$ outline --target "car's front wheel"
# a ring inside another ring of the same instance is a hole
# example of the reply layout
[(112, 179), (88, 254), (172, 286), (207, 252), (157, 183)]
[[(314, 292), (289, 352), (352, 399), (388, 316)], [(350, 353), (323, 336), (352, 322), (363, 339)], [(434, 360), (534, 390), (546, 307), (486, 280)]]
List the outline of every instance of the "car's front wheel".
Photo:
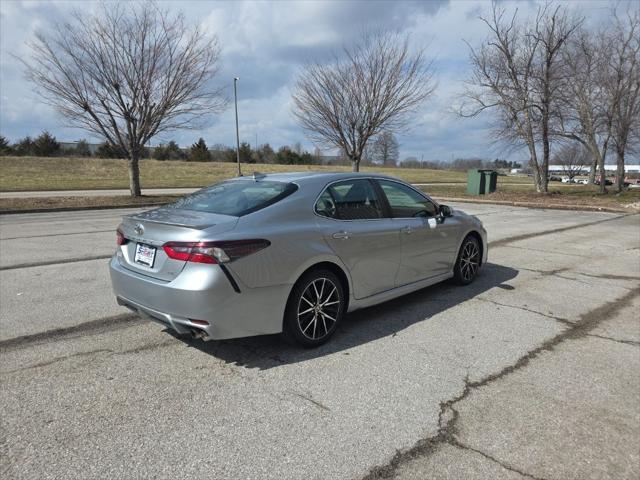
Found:
[(467, 285), (471, 283), (475, 278), (479, 270), (481, 259), (481, 252), (479, 243), (476, 237), (472, 235), (466, 237), (461, 246), (456, 263), (454, 267), (454, 278), (458, 284)]
[(289, 299), (284, 320), (284, 332), (286, 337), (305, 347), (314, 347), (325, 343), (334, 333), (344, 314), (345, 304), (344, 291), (341, 283), (337, 276), (329, 270), (319, 269), (307, 273), (301, 277), (294, 287)]

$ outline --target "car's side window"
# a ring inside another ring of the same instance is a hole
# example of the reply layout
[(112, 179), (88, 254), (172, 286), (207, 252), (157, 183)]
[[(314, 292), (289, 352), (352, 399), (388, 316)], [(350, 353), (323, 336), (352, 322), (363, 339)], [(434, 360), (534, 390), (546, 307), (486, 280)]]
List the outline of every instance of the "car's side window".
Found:
[(322, 216), (332, 218), (336, 218), (336, 208), (335, 203), (327, 188), (321, 195), (316, 203), (315, 208), (316, 213)]
[(355, 179), (335, 183), (329, 186), (322, 194), (316, 203), (315, 210), (319, 215), (344, 220), (361, 220), (383, 218), (383, 213), (382, 206), (375, 189), (369, 180), (362, 179)]
[(385, 194), (391, 209), (391, 213), (394, 218), (427, 217), (435, 217), (437, 213), (436, 205), (409, 187), (396, 182), (384, 180), (377, 180)]

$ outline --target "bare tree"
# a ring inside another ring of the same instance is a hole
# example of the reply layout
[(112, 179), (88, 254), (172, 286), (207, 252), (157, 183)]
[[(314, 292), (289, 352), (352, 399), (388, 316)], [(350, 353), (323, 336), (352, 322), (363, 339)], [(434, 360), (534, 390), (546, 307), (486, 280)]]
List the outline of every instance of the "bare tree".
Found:
[(406, 128), (411, 114), (433, 93), (432, 64), (425, 59), (424, 50), (410, 53), (408, 37), (400, 38), (397, 34), (383, 33), (364, 35), (356, 45), (344, 48), (342, 59), (335, 56), (332, 62), (325, 64), (318, 63), (307, 66), (298, 78), (293, 96), (295, 115), (312, 140), (341, 149), (350, 160), (354, 171), (358, 171), (363, 152), (369, 140), (384, 130), (392, 132)]
[[(499, 140), (516, 145), (525, 145), (528, 149), (537, 192), (547, 193), (548, 189), (548, 171), (552, 133), (551, 128), (553, 119), (557, 114), (559, 91), (563, 81), (560, 57), (561, 50), (580, 22), (569, 18), (564, 9), (560, 7), (552, 9), (548, 3), (540, 7), (533, 22), (519, 22), (517, 10), (510, 18), (505, 16), (505, 11), (494, 2), (491, 18), (481, 18), (489, 30), (489, 37), (478, 49), (469, 46), (473, 71), (459, 113), (466, 117), (476, 116), (487, 110), (497, 111), (497, 127), (494, 133)], [(537, 151), (541, 145), (542, 152)]]
[(640, 11), (628, 12), (623, 19), (614, 10), (614, 25), (607, 39), (612, 49), (607, 66), (604, 89), (613, 107), (609, 110), (612, 129), (612, 140), (616, 151), (617, 175), (616, 191), (622, 191), (624, 184), (625, 169), (624, 165), (626, 153), (634, 147), (640, 135)]
[[(563, 53), (563, 60), (567, 68), (569, 81), (565, 82), (565, 89), (559, 134), (579, 141), (589, 149), (593, 157), (590, 182), (595, 180), (595, 164), (598, 168), (600, 179), (605, 177), (605, 157), (611, 146), (617, 155), (617, 191), (623, 188), (625, 154), (637, 144), (640, 122), (640, 12), (627, 12), (626, 18), (621, 18), (614, 8), (611, 21), (605, 24), (596, 32), (584, 30), (570, 42), (570, 47)], [(604, 194), (606, 182), (600, 181), (600, 189)]]
[[(596, 33), (583, 28), (568, 43), (567, 47), (562, 53), (562, 57), (567, 79), (562, 88), (559, 124), (555, 134), (580, 142), (591, 154), (591, 165), (589, 177), (589, 184), (595, 183), (596, 170), (599, 169), (601, 179), (605, 176), (605, 161), (612, 133), (611, 101), (604, 88), (605, 73), (611, 46), (605, 36), (606, 26)], [(605, 191), (605, 182), (600, 182), (601, 192)]]
[(590, 152), (582, 145), (578, 143), (570, 143), (560, 147), (554, 156), (554, 163), (561, 166), (564, 175), (565, 175), (572, 181), (575, 176), (579, 175), (583, 172), (584, 168), (589, 162), (589, 158)]
[(196, 127), (211, 113), (219, 111), (225, 104), (220, 89), (211, 88), (210, 82), (217, 72), (220, 51), (215, 37), (208, 35), (197, 27), (190, 28), (181, 14), (173, 15), (161, 10), (152, 2), (133, 4), (104, 4), (98, 14), (74, 13), (69, 21), (56, 27), (50, 34), (40, 33), (31, 44), (32, 58), (25, 63), (27, 76), (36, 86), (43, 99), (56, 108), (71, 126), (80, 127), (101, 137), (128, 158), (131, 196), (140, 196), (139, 161), (144, 145), (157, 134), (171, 130)]
[(399, 144), (393, 133), (388, 131), (384, 131), (376, 137), (371, 146), (371, 153), (372, 161), (387, 166), (396, 166), (399, 158)]

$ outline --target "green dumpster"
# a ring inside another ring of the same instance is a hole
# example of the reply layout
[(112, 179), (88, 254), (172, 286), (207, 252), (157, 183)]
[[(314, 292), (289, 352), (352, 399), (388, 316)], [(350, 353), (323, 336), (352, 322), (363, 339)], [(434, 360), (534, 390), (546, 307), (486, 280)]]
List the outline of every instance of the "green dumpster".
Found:
[(497, 187), (497, 182), (498, 174), (496, 171), (492, 170), (485, 170), (483, 171), (485, 178), (485, 185), (487, 185), (487, 180), (488, 182), (488, 189), (486, 189), (486, 193), (492, 193), (496, 191)]
[(495, 192), (497, 187), (497, 172), (493, 170), (479, 169), (468, 169), (467, 193), (470, 195), (483, 195), (483, 194)]

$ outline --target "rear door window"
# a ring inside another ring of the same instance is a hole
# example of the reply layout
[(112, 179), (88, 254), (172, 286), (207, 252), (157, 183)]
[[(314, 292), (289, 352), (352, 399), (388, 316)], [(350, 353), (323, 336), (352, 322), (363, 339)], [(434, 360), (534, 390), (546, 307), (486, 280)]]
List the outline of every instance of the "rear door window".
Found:
[(329, 186), (322, 194), (316, 203), (315, 210), (319, 215), (342, 220), (362, 220), (382, 218), (384, 216), (382, 206), (379, 198), (373, 185), (369, 180), (363, 179), (355, 179), (335, 183)]
[(241, 180), (221, 183), (210, 187), (205, 188), (183, 198), (167, 206), (171, 208), (191, 210), (235, 216), (242, 216), (259, 210), (280, 201), (297, 190), (297, 186), (292, 183), (265, 181), (254, 182)]

